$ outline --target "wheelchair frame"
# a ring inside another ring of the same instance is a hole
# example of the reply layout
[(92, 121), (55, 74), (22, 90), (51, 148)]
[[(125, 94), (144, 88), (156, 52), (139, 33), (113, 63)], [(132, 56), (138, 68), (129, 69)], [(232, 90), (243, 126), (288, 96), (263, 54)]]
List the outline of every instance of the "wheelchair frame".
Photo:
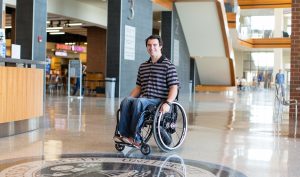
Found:
[[(141, 125), (138, 132), (142, 139), (140, 151), (145, 155), (150, 154), (151, 150), (150, 146), (147, 143), (150, 139), (153, 133), (155, 141), (157, 145), (162, 151), (166, 152), (174, 150), (180, 147), (184, 141), (187, 133), (187, 117), (184, 108), (177, 102), (171, 102), (171, 108), (169, 113), (161, 114), (160, 109), (164, 103), (159, 104), (159, 106), (149, 105), (142, 113), (140, 119), (139, 117), (138, 125)], [(115, 148), (119, 151), (124, 151), (125, 146), (134, 147), (133, 145), (123, 142), (115, 142)], [(115, 135), (119, 135), (118, 131), (118, 127), (120, 118), (120, 108), (117, 112), (117, 122), (115, 131)], [(163, 135), (167, 134), (172, 141), (170, 144), (166, 143)], [(182, 127), (179, 127), (180, 131), (181, 132), (177, 132), (178, 124), (178, 117), (182, 119)], [(178, 141), (174, 143), (173, 137), (178, 137)], [(141, 118), (144, 116), (143, 121)]]

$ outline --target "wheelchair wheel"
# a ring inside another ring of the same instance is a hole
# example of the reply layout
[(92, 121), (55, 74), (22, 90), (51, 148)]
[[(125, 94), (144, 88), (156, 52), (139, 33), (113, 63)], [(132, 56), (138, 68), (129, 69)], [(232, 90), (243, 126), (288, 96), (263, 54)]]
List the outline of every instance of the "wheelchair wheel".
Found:
[(140, 150), (142, 153), (142, 154), (147, 155), (151, 153), (151, 149), (149, 145), (144, 143), (143, 143)]
[(123, 151), (125, 149), (125, 145), (119, 144), (115, 144), (115, 146), (116, 150), (121, 151)]
[(172, 104), (170, 113), (161, 114), (160, 112), (160, 108), (163, 104), (160, 104), (156, 112), (153, 124), (154, 137), (156, 142), (158, 146), (161, 150), (166, 152), (177, 149), (177, 148), (181, 146), (185, 138), (187, 131), (187, 117), (185, 112), (183, 108), (179, 103), (175, 102), (172, 103)]
[(116, 124), (115, 131), (115, 135), (119, 134), (118, 133), (118, 127), (120, 119), (120, 109), (117, 110), (116, 119), (117, 123)]

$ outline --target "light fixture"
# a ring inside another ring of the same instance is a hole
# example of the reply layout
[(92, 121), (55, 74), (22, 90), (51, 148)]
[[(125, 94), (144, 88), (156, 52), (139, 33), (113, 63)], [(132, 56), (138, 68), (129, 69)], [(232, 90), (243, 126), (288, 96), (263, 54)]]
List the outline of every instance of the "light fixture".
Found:
[(57, 29), (47, 29), (46, 32), (59, 32), (61, 30)]
[(81, 23), (70, 23), (67, 25), (72, 26), (81, 26), (83, 24)]
[(63, 29), (63, 27), (48, 27), (47, 30), (58, 30)]
[(64, 25), (66, 27), (71, 27), (69, 26), (70, 22), (69, 20), (65, 22)]
[(9, 29), (13, 27), (11, 26), (5, 26), (5, 29)]
[(64, 32), (51, 32), (48, 34), (53, 35), (62, 35), (66, 33)]

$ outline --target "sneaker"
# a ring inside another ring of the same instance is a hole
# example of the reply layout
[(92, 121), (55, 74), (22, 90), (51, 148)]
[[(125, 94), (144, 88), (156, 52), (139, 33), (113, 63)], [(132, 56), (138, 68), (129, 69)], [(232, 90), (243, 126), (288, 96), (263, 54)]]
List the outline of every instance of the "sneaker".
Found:
[(122, 139), (123, 138), (119, 135), (115, 135), (113, 138), (114, 141), (119, 143), (123, 142)]
[(124, 137), (122, 137), (122, 141), (128, 144), (133, 144), (134, 143), (133, 139), (129, 137), (130, 138)]

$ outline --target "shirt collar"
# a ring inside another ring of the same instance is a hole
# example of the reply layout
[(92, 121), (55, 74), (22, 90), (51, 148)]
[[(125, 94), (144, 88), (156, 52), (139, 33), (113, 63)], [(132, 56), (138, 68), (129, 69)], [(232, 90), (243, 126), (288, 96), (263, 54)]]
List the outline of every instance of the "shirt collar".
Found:
[[(166, 57), (163, 55), (162, 55), (157, 62), (158, 63), (162, 63), (163, 61)], [(151, 63), (151, 56), (147, 62), (150, 63)]]

